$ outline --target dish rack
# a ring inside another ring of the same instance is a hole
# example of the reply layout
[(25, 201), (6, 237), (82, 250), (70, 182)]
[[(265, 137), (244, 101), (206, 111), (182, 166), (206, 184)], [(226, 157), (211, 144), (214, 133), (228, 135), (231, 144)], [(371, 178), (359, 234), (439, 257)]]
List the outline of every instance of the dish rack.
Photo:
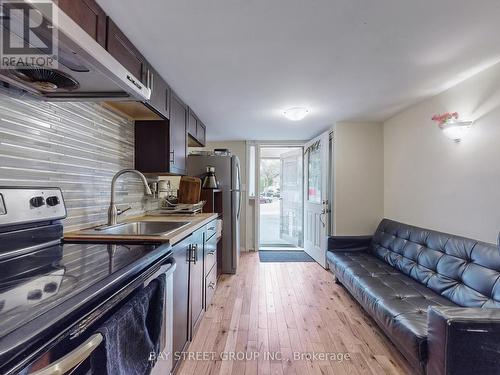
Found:
[(202, 212), (203, 207), (206, 203), (206, 201), (201, 201), (195, 204), (177, 204), (171, 203), (167, 200), (162, 200), (159, 209), (153, 211), (149, 211), (147, 215), (195, 215)]

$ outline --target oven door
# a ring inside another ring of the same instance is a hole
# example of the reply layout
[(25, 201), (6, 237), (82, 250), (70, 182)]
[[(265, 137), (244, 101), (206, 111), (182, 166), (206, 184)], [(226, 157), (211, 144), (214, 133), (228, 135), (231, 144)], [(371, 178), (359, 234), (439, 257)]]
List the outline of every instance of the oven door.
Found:
[[(89, 335), (81, 335), (81, 339), (74, 341), (69, 333), (57, 344), (27, 368), (19, 373), (21, 375), (86, 375), (90, 373), (90, 357), (103, 341), (103, 336), (99, 333)], [(151, 374), (170, 374), (172, 366), (172, 340), (173, 318), (173, 273), (177, 267), (173, 258), (169, 258), (157, 271), (148, 277), (140, 284), (133, 284), (129, 286), (136, 290), (141, 286), (146, 286), (153, 280), (163, 274), (166, 275), (165, 299), (163, 329), (161, 338), (160, 355)], [(106, 306), (106, 303), (113, 301), (115, 304), (120, 295), (116, 295), (103, 305), (103, 311), (109, 311), (114, 309), (110, 306)], [(94, 326), (97, 326), (99, 321), (106, 321), (112, 314), (108, 313), (100, 317)], [(126, 293), (126, 286), (121, 293)], [(83, 320), (88, 319), (88, 317), (84, 317)], [(53, 361), (52, 358), (58, 358)]]
[(175, 260), (172, 258), (168, 262), (172, 262), (161, 267), (159, 271), (146, 281), (147, 284), (164, 273), (166, 277), (165, 297), (164, 301), (165, 305), (164, 307), (163, 326), (162, 334), (160, 340), (160, 352), (155, 365), (152, 370), (151, 375), (167, 375), (171, 373), (173, 364), (173, 285), (173, 274), (176, 268)]

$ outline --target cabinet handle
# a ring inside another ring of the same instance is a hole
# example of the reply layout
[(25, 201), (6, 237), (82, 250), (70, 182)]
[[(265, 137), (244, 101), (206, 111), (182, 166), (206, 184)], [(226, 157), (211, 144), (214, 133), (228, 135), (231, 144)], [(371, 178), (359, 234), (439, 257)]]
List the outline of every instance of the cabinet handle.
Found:
[(198, 260), (198, 245), (196, 244), (190, 244), (187, 251), (187, 261), (192, 263), (196, 264)]
[(154, 88), (154, 75), (151, 71), (150, 76), (150, 88), (152, 92), (154, 90), (153, 86)]
[(215, 249), (214, 251), (211, 251), (206, 254), (210, 255), (215, 255), (215, 251), (216, 253)]
[(173, 164), (175, 163), (175, 150), (171, 151), (170, 150), (171, 158), (170, 163)]
[(210, 227), (209, 226), (208, 231), (215, 231), (216, 228), (214, 227)]
[(187, 261), (190, 263), (192, 263), (196, 264), (197, 260), (197, 245), (193, 244), (190, 244), (187, 251)]
[(214, 289), (215, 289), (215, 282), (211, 281), (208, 286), (209, 288)]

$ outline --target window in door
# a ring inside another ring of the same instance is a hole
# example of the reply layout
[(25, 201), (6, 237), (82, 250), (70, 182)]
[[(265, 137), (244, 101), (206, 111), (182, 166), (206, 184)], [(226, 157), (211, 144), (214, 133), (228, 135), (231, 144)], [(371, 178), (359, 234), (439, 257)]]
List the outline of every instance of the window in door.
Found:
[(321, 145), (319, 142), (316, 144), (311, 146), (308, 150), (308, 187), (307, 191), (308, 197), (308, 202), (315, 204), (321, 204), (321, 185), (322, 181), (321, 176)]

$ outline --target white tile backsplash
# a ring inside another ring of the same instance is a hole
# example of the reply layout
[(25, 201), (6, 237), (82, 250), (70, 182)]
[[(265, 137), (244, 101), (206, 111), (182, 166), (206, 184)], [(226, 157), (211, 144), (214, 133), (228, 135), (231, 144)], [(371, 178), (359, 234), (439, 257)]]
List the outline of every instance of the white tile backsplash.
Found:
[[(0, 93), (0, 186), (56, 186), (62, 188), (68, 211), (68, 217), (64, 222), (66, 231), (78, 229), (106, 221), (110, 195), (110, 185), (112, 177), (118, 170), (134, 167), (134, 122), (112, 112), (97, 103), (51, 103), (35, 100), (13, 98)], [(157, 208), (157, 201), (149, 201), (145, 198), (142, 183), (134, 176), (124, 175), (117, 185), (117, 201), (122, 209), (131, 205), (132, 209), (126, 215), (137, 215), (148, 209)]]

